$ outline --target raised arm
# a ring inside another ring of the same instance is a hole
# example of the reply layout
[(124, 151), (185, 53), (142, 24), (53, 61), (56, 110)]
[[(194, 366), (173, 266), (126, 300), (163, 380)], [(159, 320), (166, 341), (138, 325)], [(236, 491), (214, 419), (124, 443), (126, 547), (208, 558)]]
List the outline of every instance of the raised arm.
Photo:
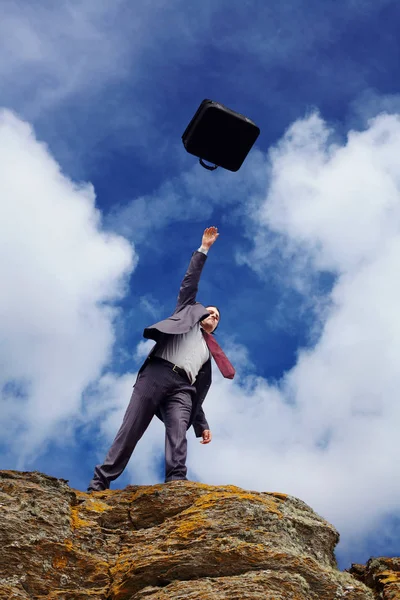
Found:
[(197, 292), (201, 273), (206, 260), (208, 251), (214, 243), (219, 235), (218, 231), (216, 227), (208, 227), (203, 233), (201, 246), (198, 251), (194, 252), (185, 276), (181, 284), (176, 307), (175, 312), (184, 306), (190, 304), (194, 304), (196, 301)]

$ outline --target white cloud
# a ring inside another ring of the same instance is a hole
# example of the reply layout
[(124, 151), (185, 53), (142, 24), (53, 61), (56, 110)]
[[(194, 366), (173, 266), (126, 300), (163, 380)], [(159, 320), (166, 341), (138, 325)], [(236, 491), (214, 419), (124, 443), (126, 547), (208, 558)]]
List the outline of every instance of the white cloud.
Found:
[(156, 343), (152, 340), (148, 339), (149, 340), (144, 340), (139, 342), (137, 346), (136, 351), (134, 355), (136, 360), (138, 361), (142, 360), (143, 361), (147, 356), (154, 345)]
[(83, 2), (76, 0), (72, 2), (58, 2), (57, 7), (38, 2), (34, 6), (18, 1), (4, 4), (0, 26), (0, 72), (4, 84), (2, 89), (3, 101), (13, 100), (21, 110), (24, 106), (31, 118), (43, 110), (50, 108), (69, 97), (84, 90), (94, 89), (106, 79), (109, 82), (123, 75), (128, 65), (124, 54), (127, 47), (118, 36), (117, 30), (108, 26), (119, 13), (121, 4), (120, 0), (111, 3)]
[[(203, 480), (215, 483), (228, 482), (260, 490), (276, 489), (300, 497), (337, 526), (342, 535), (342, 547), (373, 530), (386, 515), (398, 511), (400, 504), (400, 483), (396, 470), (400, 460), (400, 404), (398, 398), (400, 386), (400, 281), (398, 274), (400, 259), (400, 178), (398, 166), (400, 151), (400, 116), (383, 114), (371, 121), (365, 131), (351, 132), (343, 145), (331, 142), (333, 133), (317, 115), (295, 123), (271, 154), (271, 179), (269, 192), (259, 212), (252, 217), (259, 226), (258, 244), (263, 244), (265, 230), (277, 236), (284, 262), (298, 280), (307, 280), (311, 272), (328, 269), (334, 271), (336, 278), (328, 307), (321, 317), (319, 339), (313, 348), (299, 351), (297, 363), (278, 385), (270, 385), (254, 376), (232, 384), (216, 377), (205, 407), (215, 438), (209, 447), (198, 447), (192, 439), (190, 446), (192, 471)], [(260, 245), (255, 248), (249, 263), (258, 269), (272, 268), (268, 255), (270, 249)], [(294, 268), (289, 266), (296, 256), (300, 259)]]
[(82, 393), (87, 385), (99, 377), (110, 356), (114, 340), (113, 320), (116, 312), (111, 303), (124, 295), (127, 277), (133, 269), (136, 259), (132, 248), (125, 239), (102, 231), (101, 217), (95, 206), (95, 196), (92, 186), (75, 184), (62, 174), (46, 148), (36, 140), (30, 126), (4, 110), (0, 115), (0, 266), (2, 288), (0, 300), (1, 428), (1, 439), (22, 462), (53, 436), (56, 425), (79, 414)]
[(298, 122), (291, 127), (281, 144), (271, 154), (273, 167), (271, 187), (268, 201), (259, 215), (264, 223), (279, 233), (284, 233), (291, 244), (300, 245), (311, 254), (317, 268), (342, 272), (352, 271), (371, 259), (379, 252), (387, 236), (397, 236), (399, 221), (398, 206), (400, 178), (397, 161), (399, 117), (384, 115), (371, 122), (369, 128), (363, 132), (350, 132), (346, 146), (341, 147), (329, 142), (331, 132), (318, 116), (314, 115), (307, 120)]

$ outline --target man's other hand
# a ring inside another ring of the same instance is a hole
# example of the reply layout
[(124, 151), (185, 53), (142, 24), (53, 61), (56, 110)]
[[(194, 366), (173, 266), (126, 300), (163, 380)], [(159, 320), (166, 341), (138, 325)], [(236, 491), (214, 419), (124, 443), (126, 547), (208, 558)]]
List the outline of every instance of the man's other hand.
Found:
[(201, 247), (202, 246), (204, 249), (208, 250), (214, 243), (219, 235), (218, 231), (216, 227), (212, 226), (213, 227), (206, 228), (203, 234)]
[(210, 430), (204, 430), (202, 433), (202, 441), (199, 443), (203, 444), (207, 444), (210, 443), (212, 439), (212, 435)]

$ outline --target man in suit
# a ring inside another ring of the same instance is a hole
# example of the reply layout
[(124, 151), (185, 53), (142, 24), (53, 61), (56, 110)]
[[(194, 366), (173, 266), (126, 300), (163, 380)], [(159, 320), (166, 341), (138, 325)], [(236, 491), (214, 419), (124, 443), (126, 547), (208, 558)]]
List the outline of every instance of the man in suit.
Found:
[(185, 480), (187, 472), (186, 464), (187, 448), (186, 431), (192, 424), (197, 437), (202, 437), (202, 445), (211, 442), (212, 436), (202, 405), (211, 384), (211, 354), (225, 377), (233, 379), (235, 373), (234, 369), (212, 335), (219, 323), (220, 313), (216, 306), (204, 306), (196, 301), (200, 277), (209, 250), (219, 235), (216, 227), (209, 227), (204, 232), (200, 248), (193, 253), (189, 266), (181, 285), (175, 310), (170, 317), (145, 329), (143, 334), (146, 338), (155, 340), (155, 344), (139, 371), (132, 395), (121, 426), (103, 464), (95, 467), (94, 476), (89, 485), (88, 492), (108, 489), (111, 482), (121, 475), (127, 464), (137, 443), (149, 425), (155, 414), (165, 423), (165, 481)]

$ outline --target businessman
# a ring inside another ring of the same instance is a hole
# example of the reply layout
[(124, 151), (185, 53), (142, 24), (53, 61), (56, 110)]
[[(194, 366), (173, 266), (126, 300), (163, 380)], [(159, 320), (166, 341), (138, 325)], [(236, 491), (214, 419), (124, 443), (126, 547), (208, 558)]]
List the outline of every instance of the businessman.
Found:
[(209, 250), (219, 235), (216, 227), (209, 227), (204, 231), (200, 248), (193, 253), (189, 266), (181, 285), (175, 310), (170, 317), (145, 329), (143, 336), (157, 342), (141, 367), (121, 426), (102, 465), (97, 466), (87, 491), (96, 491), (108, 489), (111, 482), (122, 474), (137, 444), (156, 414), (165, 424), (165, 482), (176, 480), (186, 480), (187, 469), (186, 465), (187, 447), (186, 433), (191, 425), (203, 444), (211, 443), (212, 435), (202, 406), (211, 384), (211, 357), (213, 357), (223, 376), (233, 380), (235, 370), (212, 335), (219, 323), (220, 313), (216, 306), (205, 306), (196, 301), (199, 281)]

